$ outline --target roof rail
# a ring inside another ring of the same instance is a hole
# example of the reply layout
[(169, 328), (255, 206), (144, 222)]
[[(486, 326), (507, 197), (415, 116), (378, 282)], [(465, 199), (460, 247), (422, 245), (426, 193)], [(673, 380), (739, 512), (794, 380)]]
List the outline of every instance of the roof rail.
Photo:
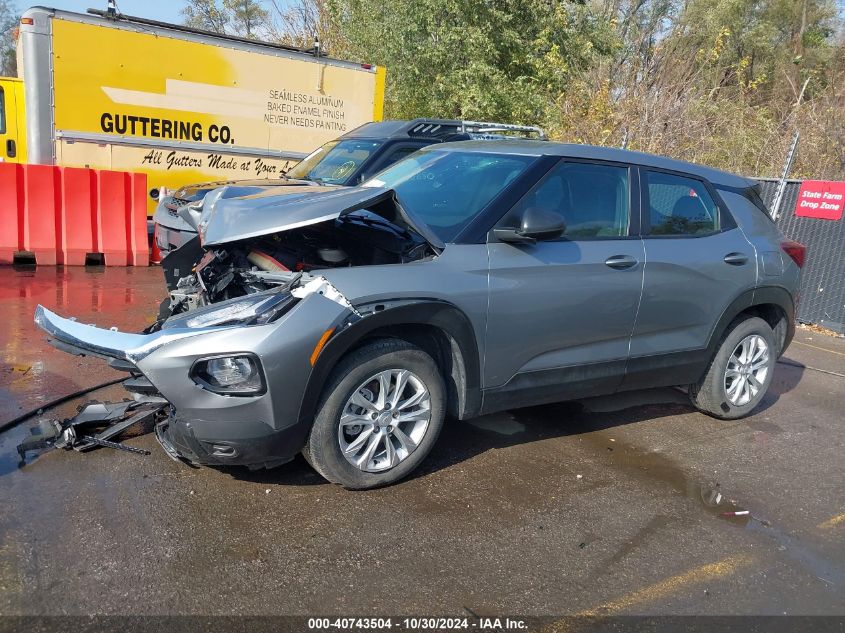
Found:
[(419, 118), (408, 122), (409, 128), (407, 133), (412, 136), (447, 137), (456, 134), (491, 134), (499, 132), (515, 132), (522, 133), (525, 138), (534, 135), (540, 140), (546, 140), (546, 134), (540, 127), (500, 123), (442, 119), (433, 119)]
[(547, 138), (543, 129), (537, 126), (530, 126), (491, 122), (465, 121), (460, 121), (462, 133), (521, 132), (528, 134), (536, 134), (540, 140), (546, 140)]

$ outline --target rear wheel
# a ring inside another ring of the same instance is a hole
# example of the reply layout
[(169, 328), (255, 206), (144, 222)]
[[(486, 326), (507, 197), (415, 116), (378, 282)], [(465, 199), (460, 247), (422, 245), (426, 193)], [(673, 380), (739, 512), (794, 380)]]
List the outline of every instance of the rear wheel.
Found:
[(704, 413), (723, 419), (734, 419), (746, 416), (759, 404), (771, 383), (777, 352), (773, 331), (767, 322), (757, 317), (750, 317), (734, 322), (723, 339), (717, 352), (705, 376), (690, 388), (690, 395), (693, 405)]
[(420, 464), (430, 451), (442, 427), (445, 411), (445, 388), (442, 377), (434, 360), (422, 350), (404, 341), (386, 338), (353, 351), (341, 361), (327, 384), (306, 446), (303, 453), (311, 465), (328, 480), (351, 489), (364, 489), (388, 485), (406, 476)]

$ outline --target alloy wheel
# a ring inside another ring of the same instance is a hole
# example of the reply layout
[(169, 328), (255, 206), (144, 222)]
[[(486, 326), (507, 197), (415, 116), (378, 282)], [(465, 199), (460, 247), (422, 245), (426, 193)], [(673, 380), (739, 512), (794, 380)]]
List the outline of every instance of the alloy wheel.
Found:
[(765, 383), (770, 367), (770, 353), (768, 344), (762, 336), (753, 334), (744, 338), (736, 347), (729, 358), (724, 375), (724, 385), (726, 394), (730, 402), (736, 406), (742, 406), (748, 404), (760, 391)]
[(388, 369), (375, 374), (359, 385), (348, 399), (342, 410), (338, 428), (338, 440), (341, 451), (348, 463), (365, 472), (381, 472), (391, 469), (406, 459), (419, 445), (425, 435), (431, 419), (431, 397), (428, 389), (417, 375), (407, 369)]

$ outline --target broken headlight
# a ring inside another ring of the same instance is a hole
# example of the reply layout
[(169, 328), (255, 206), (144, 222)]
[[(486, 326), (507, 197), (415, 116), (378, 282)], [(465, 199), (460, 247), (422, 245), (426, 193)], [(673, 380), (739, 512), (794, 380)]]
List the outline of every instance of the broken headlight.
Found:
[(191, 378), (202, 387), (216, 393), (224, 395), (260, 395), (266, 391), (265, 384), (258, 359), (252, 355), (244, 354), (227, 356), (198, 360), (193, 366), (190, 372)]
[(286, 291), (270, 291), (245, 296), (221, 302), (172, 317), (165, 322), (162, 329), (181, 328), (200, 328), (225, 325), (258, 325), (268, 323), (288, 310), (298, 300)]

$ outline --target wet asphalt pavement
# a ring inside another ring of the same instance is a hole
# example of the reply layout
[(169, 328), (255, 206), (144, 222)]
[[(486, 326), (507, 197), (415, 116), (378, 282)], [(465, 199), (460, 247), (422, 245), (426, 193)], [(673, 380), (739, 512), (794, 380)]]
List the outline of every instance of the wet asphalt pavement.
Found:
[[(845, 341), (802, 330), (776, 370), (771, 390), (757, 413), (744, 420), (723, 423), (692, 411), (683, 394), (670, 388), (509, 412), (447, 425), (430, 458), (412, 478), (384, 490), (352, 493), (322, 481), (301, 458), (273, 471), (191, 469), (168, 459), (150, 434), (130, 438), (127, 443), (153, 451), (148, 458), (102, 448), (85, 454), (50, 450), (19, 465), (15, 446), (29, 431), (26, 423), (0, 436), (0, 614), (455, 614), (525, 615), (616, 614), (845, 614)], [(138, 331), (154, 317), (163, 289), (159, 269), (0, 268), (0, 424), (57, 397), (121, 376), (96, 359), (71, 357), (48, 346), (31, 321), (37, 303), (84, 321)], [(113, 386), (45, 413), (65, 417), (87, 399), (122, 399), (123, 390)]]

